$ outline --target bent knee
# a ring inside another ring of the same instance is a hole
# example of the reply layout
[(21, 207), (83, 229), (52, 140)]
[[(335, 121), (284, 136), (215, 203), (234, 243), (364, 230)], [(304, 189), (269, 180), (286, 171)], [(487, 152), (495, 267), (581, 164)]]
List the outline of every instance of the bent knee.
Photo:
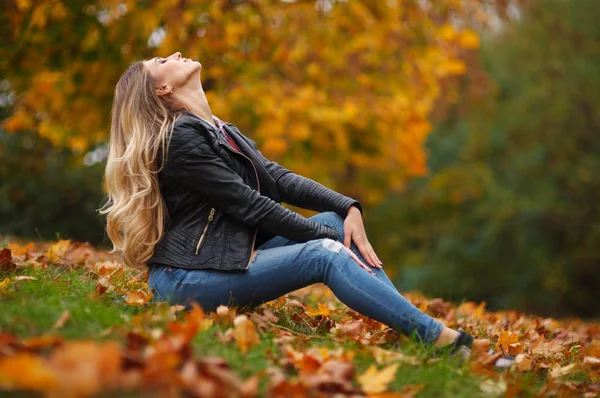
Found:
[(332, 239), (326, 238), (325, 239), (321, 239), (321, 245), (323, 250), (327, 250), (334, 253), (338, 253), (342, 252), (343, 248), (343, 244), (338, 241)]
[(328, 238), (324, 238), (311, 241), (308, 249), (321, 255), (329, 257), (333, 254), (338, 254), (343, 253), (344, 246), (341, 242)]
[(343, 231), (343, 227), (344, 219), (340, 215), (335, 212), (331, 211), (319, 213), (311, 217), (313, 219), (318, 222), (320, 222), (331, 226), (339, 230)]

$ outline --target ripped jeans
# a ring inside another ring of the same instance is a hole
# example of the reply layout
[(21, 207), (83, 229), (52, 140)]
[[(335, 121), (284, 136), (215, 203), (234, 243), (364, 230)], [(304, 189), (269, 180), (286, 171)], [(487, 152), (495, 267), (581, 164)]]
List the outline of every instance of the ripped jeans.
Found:
[[(317, 239), (302, 243), (295, 242), (278, 235), (259, 247), (257, 254), (247, 270), (243, 272), (224, 271), (213, 269), (190, 270), (160, 265), (150, 267), (148, 284), (154, 295), (154, 300), (189, 306), (192, 300), (201, 305), (206, 312), (213, 311), (220, 305), (253, 307), (275, 299), (288, 293), (315, 283), (323, 283), (328, 286), (337, 298), (351, 309), (407, 335), (413, 334), (424, 343), (432, 343), (437, 339), (444, 325), (418, 309), (399, 293), (382, 268), (368, 267), (374, 272), (375, 276), (359, 266), (343, 248), (344, 235), (342, 218), (334, 212), (323, 212), (310, 217), (314, 221), (329, 225), (339, 232), (338, 242), (328, 239)], [(353, 242), (351, 249), (363, 263), (368, 265)]]

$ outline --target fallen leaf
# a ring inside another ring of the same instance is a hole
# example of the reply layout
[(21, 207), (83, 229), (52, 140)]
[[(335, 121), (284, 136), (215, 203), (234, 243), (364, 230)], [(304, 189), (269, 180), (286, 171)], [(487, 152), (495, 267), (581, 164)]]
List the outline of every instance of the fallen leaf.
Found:
[(357, 377), (357, 379), (360, 384), (362, 389), (367, 393), (380, 393), (386, 391), (390, 382), (394, 380), (399, 364), (394, 362), (393, 364), (387, 366), (378, 371), (376, 365), (372, 364), (369, 367), (363, 374)]
[(419, 366), (420, 362), (418, 358), (406, 355), (400, 352), (389, 351), (376, 346), (369, 346), (368, 348), (371, 352), (374, 358), (378, 364), (387, 364), (393, 361), (398, 361), (409, 364), (415, 366)]
[(0, 282), (0, 293), (3, 292), (7, 291), (9, 289), (7, 289), (10, 283), (10, 278), (6, 278)]
[(528, 371), (532, 369), (533, 362), (531, 358), (527, 355), (521, 353), (516, 356), (515, 359), (514, 365), (516, 366), (518, 370), (523, 371)]
[(69, 249), (71, 244), (71, 240), (62, 240), (61, 238), (58, 242), (51, 244), (46, 254), (47, 258), (52, 262), (59, 260), (60, 257), (64, 257), (66, 253)]
[(306, 306), (306, 313), (311, 316), (316, 316), (320, 315), (326, 317), (330, 316), (330, 311), (327, 305), (319, 302), (318, 304), (317, 302), (317, 309), (314, 309), (308, 306)]
[(589, 369), (593, 369), (595, 370), (600, 369), (600, 359), (598, 358), (588, 356), (584, 358), (583, 363), (582, 363), (585, 368)]
[(555, 366), (550, 369), (550, 376), (553, 378), (557, 378), (565, 376), (576, 371), (578, 367), (578, 363), (572, 363), (572, 364), (564, 366)]
[(480, 389), (486, 397), (497, 397), (502, 395), (506, 393), (507, 388), (507, 384), (505, 380), (501, 379), (495, 380), (490, 379), (486, 379), (486, 380), (480, 383), (479, 386)]
[(66, 322), (70, 319), (70, 313), (68, 310), (64, 310), (59, 318), (54, 324), (52, 328), (54, 329), (58, 329), (63, 327)]
[(255, 324), (244, 314), (242, 314), (237, 316), (234, 320), (234, 335), (237, 343), (242, 352), (247, 352), (249, 348), (254, 345), (259, 343), (259, 337), (256, 331)]
[(47, 391), (53, 389), (58, 384), (54, 373), (50, 365), (41, 357), (27, 353), (20, 353), (15, 356), (0, 358), (0, 389), (23, 389), (39, 391)]
[(7, 248), (3, 248), (0, 252), (0, 271), (11, 272), (9, 271), (13, 271), (16, 269), (16, 265), (12, 260), (12, 255), (11, 250)]
[(148, 290), (148, 291), (135, 290), (127, 292), (126, 299), (126, 303), (130, 305), (140, 306), (145, 304), (150, 301), (153, 296), (152, 292)]
[(38, 280), (38, 278), (31, 276), (17, 276), (13, 277), (13, 280), (18, 281), (29, 281)]
[(497, 351), (501, 351), (510, 355), (516, 355), (522, 352), (524, 348), (523, 344), (518, 341), (519, 337), (518, 334), (507, 331), (503, 331), (500, 335), (497, 342), (496, 347)]

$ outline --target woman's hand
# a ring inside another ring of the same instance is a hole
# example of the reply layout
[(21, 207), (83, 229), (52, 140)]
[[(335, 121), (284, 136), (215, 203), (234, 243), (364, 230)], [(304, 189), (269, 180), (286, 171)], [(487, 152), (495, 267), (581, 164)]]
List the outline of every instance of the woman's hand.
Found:
[(375, 276), (376, 276), (374, 272), (358, 258), (358, 256), (349, 248), (344, 246), (343, 249), (347, 251), (351, 257), (360, 267), (364, 269), (371, 274)]
[(362, 219), (362, 216), (359, 209), (354, 206), (351, 206), (344, 221), (344, 246), (349, 249), (353, 240), (357, 247), (364, 258), (372, 267), (381, 268), (382, 263), (377, 256), (367, 238)]

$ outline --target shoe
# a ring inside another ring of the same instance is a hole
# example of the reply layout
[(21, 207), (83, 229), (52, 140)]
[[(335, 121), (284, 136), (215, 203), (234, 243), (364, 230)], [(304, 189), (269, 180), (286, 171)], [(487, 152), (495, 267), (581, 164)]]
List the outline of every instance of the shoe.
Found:
[[(499, 370), (504, 370), (509, 368), (512, 366), (516, 359), (516, 357), (511, 355), (505, 354), (498, 358), (494, 364), (494, 369)], [(492, 355), (496, 353), (496, 351), (491, 348), (488, 350), (488, 354)]]
[(474, 337), (465, 331), (461, 328), (458, 329), (459, 334), (458, 338), (452, 343), (448, 345), (441, 347), (435, 349), (433, 356), (437, 358), (446, 356), (450, 358), (457, 358), (463, 361), (467, 360), (471, 354), (471, 350)]

